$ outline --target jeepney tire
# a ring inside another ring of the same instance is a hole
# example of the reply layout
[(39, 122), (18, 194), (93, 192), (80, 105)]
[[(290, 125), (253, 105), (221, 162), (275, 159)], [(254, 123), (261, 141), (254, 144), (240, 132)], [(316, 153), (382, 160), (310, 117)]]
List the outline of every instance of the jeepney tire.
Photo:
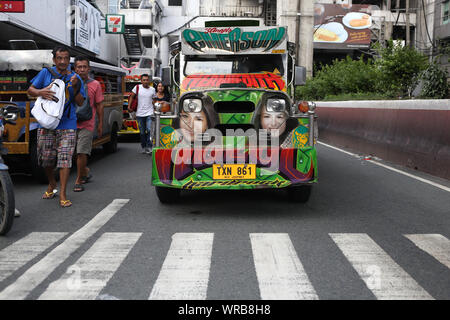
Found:
[(15, 208), (15, 203), (14, 188), (8, 171), (0, 171), (0, 199), (1, 203), (0, 210), (3, 212), (0, 212), (0, 235), (4, 235), (8, 233), (12, 226), (14, 220)]
[(117, 123), (114, 123), (111, 130), (111, 140), (107, 143), (103, 145), (103, 149), (105, 153), (109, 154), (114, 153), (117, 151), (118, 147), (117, 148), (118, 142), (118, 127)]
[(172, 204), (178, 202), (180, 197), (181, 190), (176, 188), (160, 187), (156, 186), (156, 193), (158, 198), (161, 203), (168, 204)]
[(300, 203), (304, 203), (308, 202), (309, 199), (312, 191), (312, 185), (299, 185), (301, 186), (296, 186), (287, 188), (288, 198), (290, 201)]
[(30, 136), (30, 143), (29, 147), (30, 161), (31, 173), (33, 177), (34, 178), (41, 184), (48, 184), (48, 179), (45, 173), (45, 171), (43, 167), (39, 166), (38, 162), (37, 147), (37, 134), (35, 133), (31, 135)]

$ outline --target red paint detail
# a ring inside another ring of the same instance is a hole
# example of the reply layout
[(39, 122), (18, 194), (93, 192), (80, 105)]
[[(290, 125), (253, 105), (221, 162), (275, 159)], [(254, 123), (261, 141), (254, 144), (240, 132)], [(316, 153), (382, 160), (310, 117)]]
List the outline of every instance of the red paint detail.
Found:
[(192, 75), (188, 76), (182, 81), (182, 90), (188, 90), (204, 88), (219, 88), (222, 83), (245, 83), (250, 88), (266, 88), (283, 90), (285, 87), (285, 83), (281, 76), (271, 73), (262, 73), (260, 74), (242, 74), (220, 75)]

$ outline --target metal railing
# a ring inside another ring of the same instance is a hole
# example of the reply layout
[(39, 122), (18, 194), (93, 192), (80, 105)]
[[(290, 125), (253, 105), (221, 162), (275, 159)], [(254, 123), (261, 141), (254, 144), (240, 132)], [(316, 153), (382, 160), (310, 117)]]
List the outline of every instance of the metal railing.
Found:
[(216, 16), (239, 17), (258, 17), (262, 15), (263, 11), (262, 6), (221, 6), (218, 8), (213, 8), (210, 6), (200, 6), (200, 16)]

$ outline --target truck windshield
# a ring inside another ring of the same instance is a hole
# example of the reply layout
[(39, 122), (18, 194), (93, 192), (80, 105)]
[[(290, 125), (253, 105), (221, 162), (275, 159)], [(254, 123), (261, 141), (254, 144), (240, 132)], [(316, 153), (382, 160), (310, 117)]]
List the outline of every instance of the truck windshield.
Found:
[(279, 54), (271, 54), (263, 55), (221, 55), (199, 56), (186, 56), (186, 61), (184, 69), (184, 76), (203, 74), (222, 74), (245, 73), (257, 73), (270, 72), (284, 77), (283, 55)]

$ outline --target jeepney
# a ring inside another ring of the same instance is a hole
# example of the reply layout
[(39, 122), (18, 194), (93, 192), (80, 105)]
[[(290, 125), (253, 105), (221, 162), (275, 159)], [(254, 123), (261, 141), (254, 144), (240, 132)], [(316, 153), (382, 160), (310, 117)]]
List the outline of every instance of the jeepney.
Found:
[(318, 169), (315, 143), (317, 138), (315, 104), (311, 102), (294, 100), (294, 86), (304, 84), (306, 76), (305, 68), (295, 65), (295, 46), (287, 41), (287, 27), (239, 27), (187, 28), (181, 31), (180, 41), (171, 46), (170, 66), (163, 68), (162, 82), (169, 86), (172, 98), (170, 105), (156, 105), (156, 143), (152, 155), (152, 181), (159, 199), (163, 203), (175, 202), (179, 197), (181, 190), (283, 188), (287, 190), (288, 198), (294, 201), (305, 202), (310, 198), (312, 186), (318, 179)]
[[(3, 105), (10, 104), (18, 106), (20, 111), (15, 125), (6, 124), (3, 136), (3, 145), (8, 151), (4, 161), (15, 171), (31, 173), (39, 182), (46, 183), (47, 179), (43, 168), (37, 165), (37, 129), (39, 125), (30, 112), (36, 99), (27, 95), (27, 90), (30, 85), (30, 81), (45, 67), (53, 67), (52, 50), (0, 50), (0, 99)], [(125, 88), (125, 72), (119, 68), (103, 64), (91, 62), (91, 76), (100, 82), (105, 99), (103, 104), (104, 108), (103, 133), (101, 138), (97, 136), (97, 129), (94, 133), (93, 149), (102, 145), (105, 152), (110, 153), (117, 151), (117, 134), (122, 124), (123, 93)]]

